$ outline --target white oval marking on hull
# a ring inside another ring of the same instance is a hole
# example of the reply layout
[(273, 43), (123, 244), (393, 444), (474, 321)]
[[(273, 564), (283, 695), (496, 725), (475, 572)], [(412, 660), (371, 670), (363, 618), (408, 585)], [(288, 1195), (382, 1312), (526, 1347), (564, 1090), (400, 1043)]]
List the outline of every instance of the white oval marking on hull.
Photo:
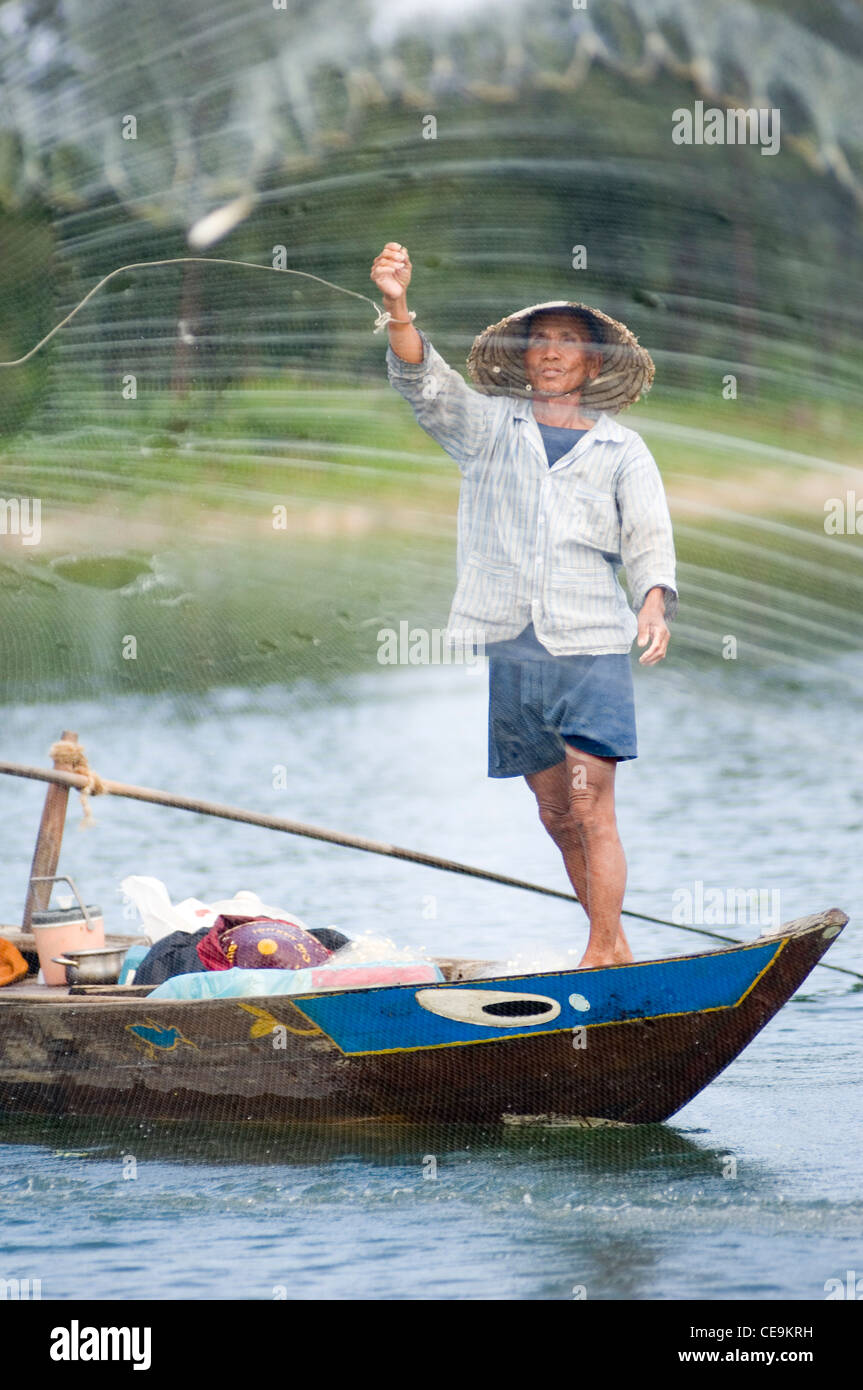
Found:
[[(561, 1005), (551, 997), (532, 994), (474, 989), (443, 990), (423, 989), (416, 992), (415, 997), (418, 1004), (427, 1011), (455, 1021), (493, 1028), (523, 1028), (551, 1021), (560, 1014)], [(520, 1013), (488, 1013), (489, 1006), (517, 1009), (519, 1005), (547, 1006), (540, 1011)]]
[(591, 1006), (589, 1001), (581, 994), (575, 993), (569, 996), (569, 1004), (576, 1010), (580, 1012), (585, 1012), (589, 1010)]

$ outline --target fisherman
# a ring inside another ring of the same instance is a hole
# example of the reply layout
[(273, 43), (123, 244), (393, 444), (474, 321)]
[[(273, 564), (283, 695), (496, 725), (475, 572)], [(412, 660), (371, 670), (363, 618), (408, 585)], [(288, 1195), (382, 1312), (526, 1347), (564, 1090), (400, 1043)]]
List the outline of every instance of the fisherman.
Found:
[[(389, 315), (387, 365), (390, 382), (412, 406), (417, 421), (458, 463), (463, 476), (458, 517), (459, 579), (448, 624), (450, 633), (480, 632), (489, 658), (489, 777), (524, 776), (536, 799), (541, 822), (561, 851), (568, 876), (590, 922), (589, 938), (579, 969), (618, 964), (634, 959), (620, 922), (627, 868), (616, 822), (614, 795), (616, 764), (637, 756), (630, 648), (636, 635), (644, 666), (664, 659), (678, 602), (672, 529), (662, 481), (654, 459), (638, 434), (618, 423), (614, 415), (650, 387), (655, 370), (651, 359), (626, 326), (578, 302), (554, 301), (521, 309), (489, 327), (475, 339), (467, 363), (475, 391), (447, 364), (414, 322), (405, 297), (413, 269), (406, 247), (389, 241), (373, 263), (371, 275)], [(616, 576), (625, 567), (634, 613)]]

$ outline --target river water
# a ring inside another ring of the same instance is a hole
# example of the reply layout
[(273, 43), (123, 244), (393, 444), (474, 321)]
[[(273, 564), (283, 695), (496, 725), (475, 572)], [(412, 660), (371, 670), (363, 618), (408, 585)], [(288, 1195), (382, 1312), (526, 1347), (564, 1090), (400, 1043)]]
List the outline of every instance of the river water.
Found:
[[(819, 970), (726, 1073), (666, 1124), (625, 1130), (476, 1130), (404, 1127), (179, 1134), (162, 1126), (82, 1127), (4, 1120), (0, 1158), (3, 1277), (41, 1279), (43, 1298), (680, 1299), (823, 1299), (825, 1282), (862, 1268), (863, 1176), (861, 1172), (860, 995), (849, 978)], [(23, 761), (44, 762), (46, 745), (65, 727), (75, 727), (103, 774), (338, 827), (563, 887), (563, 875), (520, 781), (492, 782), (485, 777), (485, 676), (463, 668), (392, 668), (320, 682), (63, 704), (9, 705), (3, 709), (4, 745)], [(838, 904), (852, 917), (828, 959), (863, 971), (856, 917), (863, 879), (859, 849), (863, 811), (859, 657), (840, 656), (831, 663), (778, 674), (676, 663), (635, 673), (641, 757), (618, 773), (619, 818), (629, 861), (629, 907), (668, 919), (676, 892), (710, 887), (779, 890), (782, 920)], [(96, 827), (79, 833), (72, 804), (61, 865), (104, 910), (109, 931), (132, 927), (117, 885), (130, 872), (164, 880), (173, 897), (219, 898), (248, 887), (313, 924), (386, 935), (399, 946), (543, 964), (580, 949), (585, 935), (580, 908), (315, 842), (127, 802), (95, 803)], [(18, 917), (43, 788), (5, 780), (0, 787), (7, 869), (0, 891), (0, 920)], [(700, 949), (697, 937), (634, 921), (629, 930), (637, 959)], [(758, 935), (757, 924), (738, 922), (717, 928), (742, 937)]]

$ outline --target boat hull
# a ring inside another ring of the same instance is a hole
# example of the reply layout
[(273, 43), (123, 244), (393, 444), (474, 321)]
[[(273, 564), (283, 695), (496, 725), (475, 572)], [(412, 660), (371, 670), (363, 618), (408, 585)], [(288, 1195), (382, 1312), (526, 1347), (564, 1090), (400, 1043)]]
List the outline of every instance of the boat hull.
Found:
[(833, 908), (741, 947), (609, 969), (475, 980), (429, 987), (401, 987), (306, 996), (182, 1001), (58, 995), (46, 999), (14, 986), (0, 992), (0, 1114), (274, 1123), (394, 1119), (486, 1123), (534, 1115), (635, 1124), (667, 1120), (730, 1064), (799, 987), (848, 919)]

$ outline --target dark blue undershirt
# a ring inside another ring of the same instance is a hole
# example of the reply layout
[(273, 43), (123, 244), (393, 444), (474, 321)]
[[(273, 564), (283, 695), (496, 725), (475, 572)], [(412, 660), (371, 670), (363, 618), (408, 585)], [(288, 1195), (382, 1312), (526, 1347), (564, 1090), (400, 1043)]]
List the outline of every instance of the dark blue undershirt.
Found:
[(588, 430), (551, 426), (537, 421), (545, 446), (550, 468), (555, 463), (577, 443)]

